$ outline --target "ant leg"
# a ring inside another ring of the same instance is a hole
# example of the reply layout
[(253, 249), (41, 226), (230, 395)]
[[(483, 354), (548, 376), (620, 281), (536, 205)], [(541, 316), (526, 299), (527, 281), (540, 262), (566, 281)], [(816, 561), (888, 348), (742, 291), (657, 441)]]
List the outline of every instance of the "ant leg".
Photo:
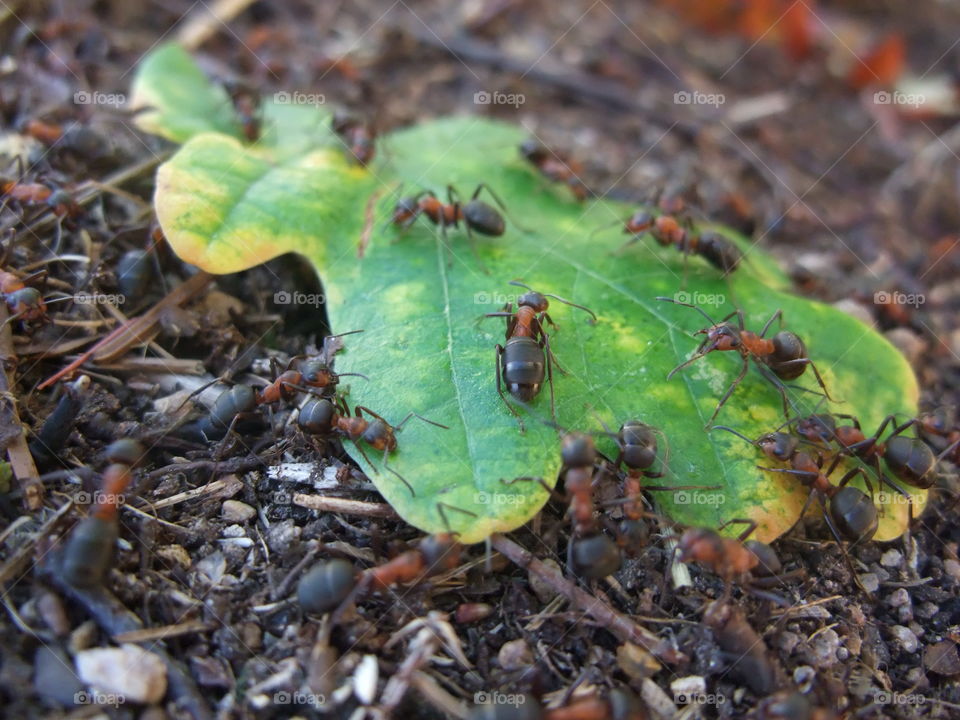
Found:
[(710, 428), (721, 409), (731, 396), (737, 387), (743, 380), (749, 368), (749, 362), (747, 358), (743, 356), (743, 364), (740, 372), (735, 380), (731, 384), (718, 404), (705, 426), (705, 429)]
[[(689, 303), (680, 301), (673, 298), (669, 298), (661, 296), (654, 298), (659, 301), (669, 302), (673, 304), (685, 306), (696, 310), (707, 319), (712, 326), (717, 324), (703, 309), (696, 305)], [(732, 313), (731, 315), (727, 317), (732, 317)]]
[(770, 318), (764, 326), (759, 335), (759, 337), (763, 338), (770, 327), (775, 320), (779, 319), (781, 329), (783, 324), (783, 316), (782, 309), (778, 309)]
[(758, 526), (757, 521), (749, 519), (735, 518), (726, 521), (717, 528), (719, 531), (730, 525), (737, 524), (742, 524), (747, 526), (745, 530), (737, 537), (738, 541), (743, 542), (753, 533)]
[(557, 422), (555, 410), (555, 397), (553, 379), (553, 355), (549, 345), (549, 340), (547, 334), (540, 331), (544, 342), (547, 373), (547, 378), (550, 388), (550, 393), (551, 415), (553, 422)]
[[(855, 582), (860, 590), (866, 594), (870, 595), (862, 584), (850, 558), (849, 554), (837, 529), (832, 519), (822, 496), (818, 494), (818, 500), (821, 510), (824, 519), (833, 536), (837, 543), (846, 564)], [(856, 543), (850, 543), (852, 547)]]
[(379, 472), (374, 464), (371, 462), (369, 457), (363, 449), (358, 440), (351, 439), (353, 443), (364, 459), (367, 463), (373, 469), (374, 473), (379, 474)]
[(634, 234), (634, 235), (615, 250), (610, 253), (612, 255), (620, 255), (625, 249), (634, 244), (640, 241), (644, 233)]
[(415, 417), (426, 423), (445, 429), (451, 429), (447, 426), (430, 420), (416, 413), (411, 411), (400, 423), (393, 427), (393, 430), (399, 432), (407, 421), (413, 417)]
[(412, 497), (416, 497), (415, 491), (411, 484), (397, 471), (390, 467), (388, 460), (389, 449), (384, 449), (383, 464), (384, 468), (396, 476), (407, 488), (410, 492)]
[(516, 410), (508, 401), (503, 391), (501, 376), (502, 360), (504, 349), (502, 345), (497, 344), (495, 348), (495, 363), (497, 391), (504, 403), (508, 408), (512, 415), (516, 418), (519, 425), (519, 429), (521, 433), (525, 433), (525, 427), (522, 418)]

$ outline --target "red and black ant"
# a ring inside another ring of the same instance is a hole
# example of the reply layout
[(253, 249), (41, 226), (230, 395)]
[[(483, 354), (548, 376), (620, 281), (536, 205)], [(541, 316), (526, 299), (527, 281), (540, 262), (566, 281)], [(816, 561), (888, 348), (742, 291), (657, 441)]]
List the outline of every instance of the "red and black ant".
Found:
[(5, 181), (0, 183), (0, 189), (4, 202), (10, 200), (27, 207), (42, 206), (48, 208), (59, 218), (67, 217), (72, 219), (80, 213), (80, 207), (66, 190), (40, 183), (28, 183), (17, 181)]
[(789, 464), (791, 468), (771, 468), (757, 465), (759, 469), (796, 476), (810, 491), (798, 518), (798, 523), (815, 498), (819, 504), (825, 521), (838, 543), (845, 539), (855, 543), (868, 542), (876, 532), (879, 523), (877, 508), (866, 493), (848, 483), (858, 475), (862, 475), (868, 487), (872, 489), (868, 475), (862, 467), (851, 468), (835, 485), (829, 478), (844, 456), (840, 453), (834, 457), (827, 470), (823, 471), (824, 458), (818, 454), (815, 458), (806, 452), (799, 450), (799, 438), (785, 433), (775, 432), (764, 435), (754, 441), (735, 430), (725, 426), (716, 426), (755, 446), (771, 459)]
[(550, 384), (551, 416), (555, 420), (555, 403), (553, 383), (553, 367), (556, 363), (558, 371), (563, 372), (552, 353), (548, 335), (544, 329), (544, 322), (556, 327), (547, 312), (550, 298), (584, 311), (596, 322), (596, 314), (591, 310), (553, 294), (537, 292), (520, 281), (510, 281), (511, 285), (525, 288), (528, 292), (522, 294), (517, 300), (517, 310), (513, 310), (512, 303), (507, 303), (500, 312), (488, 313), (482, 317), (503, 317), (506, 321), (505, 345), (496, 344), (496, 369), (497, 391), (510, 411), (517, 419), (522, 433), (526, 429), (519, 414), (508, 401), (503, 391), (504, 384), (509, 393), (523, 403), (531, 401), (540, 393), (545, 379)]
[(425, 537), (417, 548), (404, 552), (385, 563), (358, 573), (352, 564), (344, 560), (336, 559), (320, 562), (302, 577), (298, 585), (298, 599), (301, 606), (306, 612), (319, 614), (332, 611), (345, 602), (347, 598), (369, 589), (376, 591), (387, 591), (392, 585), (413, 583), (423, 578), (453, 570), (459, 564), (462, 547), (449, 532)]
[(225, 81), (223, 84), (229, 96), (235, 110), (240, 127), (244, 137), (248, 142), (253, 143), (260, 139), (262, 131), (262, 112), (261, 99), (258, 93), (246, 84), (238, 81)]
[(9, 310), (12, 319), (18, 319), (25, 322), (35, 322), (46, 317), (47, 307), (41, 293), (35, 288), (27, 286), (20, 277), (8, 271), (0, 271), (0, 291)]
[(123, 494), (132, 481), (132, 469), (143, 457), (145, 453), (143, 446), (137, 440), (126, 439), (113, 442), (105, 451), (106, 459), (111, 463), (103, 473), (102, 488), (96, 495), (96, 501), (91, 514), (76, 524), (70, 534), (63, 552), (60, 569), (68, 583), (76, 587), (90, 588), (100, 584), (110, 564), (118, 533), (118, 508), (123, 499)]
[[(354, 408), (354, 415), (350, 415), (350, 409), (343, 397), (336, 396), (332, 399), (325, 398), (309, 400), (300, 410), (297, 421), (300, 428), (309, 434), (316, 435), (327, 435), (338, 434), (352, 441), (365, 460), (376, 470), (360, 443), (361, 440), (376, 450), (383, 452), (383, 466), (399, 478), (415, 497), (416, 493), (410, 483), (388, 464), (388, 455), (398, 447), (395, 432), (399, 432), (407, 421), (415, 417), (426, 423), (445, 429), (450, 428), (411, 412), (395, 426), (391, 426), (384, 418), (366, 407), (358, 405)], [(372, 422), (363, 417), (364, 412), (373, 418)]]
[(551, 181), (565, 184), (577, 200), (583, 202), (591, 193), (581, 179), (583, 173), (581, 165), (563, 154), (550, 149), (535, 139), (529, 139), (520, 144), (520, 153), (545, 177)]
[[(671, 303), (695, 309), (711, 323), (710, 327), (698, 331), (694, 334), (707, 336), (691, 357), (674, 368), (668, 375), (668, 379), (681, 370), (713, 351), (734, 351), (740, 354), (742, 361), (742, 368), (721, 399), (705, 427), (709, 428), (723, 406), (746, 375), (752, 358), (760, 373), (774, 385), (781, 394), (785, 416), (789, 417), (789, 401), (783, 380), (793, 380), (801, 376), (809, 365), (812, 369), (824, 395), (832, 400), (817, 367), (808, 356), (804, 341), (795, 333), (782, 330), (768, 340), (765, 335), (775, 320), (782, 322), (782, 311), (778, 310), (771, 316), (759, 334), (745, 329), (743, 310), (738, 309), (716, 322), (700, 306), (664, 297), (656, 297), (657, 300)], [(736, 326), (726, 321), (735, 316), (738, 321)]]
[(345, 146), (360, 165), (366, 166), (374, 159), (376, 148), (376, 132), (372, 126), (356, 115), (345, 111), (338, 111), (332, 116), (331, 125), (333, 130), (342, 140)]
[[(459, 228), (459, 222), (464, 223), (471, 250), (480, 263), (473, 241), (473, 232), (487, 236), (498, 237), (504, 234), (506, 227), (504, 217), (492, 206), (478, 199), (480, 192), (486, 190), (506, 215), (506, 206), (486, 183), (481, 183), (476, 188), (469, 201), (464, 204), (453, 186), (447, 186), (448, 203), (444, 204), (433, 191), (425, 190), (416, 195), (401, 198), (395, 206), (391, 220), (394, 225), (402, 229), (407, 229), (422, 215), (440, 228), (444, 245), (449, 249), (447, 242), (447, 227)], [(452, 265), (452, 250), (451, 256), (447, 263)]]

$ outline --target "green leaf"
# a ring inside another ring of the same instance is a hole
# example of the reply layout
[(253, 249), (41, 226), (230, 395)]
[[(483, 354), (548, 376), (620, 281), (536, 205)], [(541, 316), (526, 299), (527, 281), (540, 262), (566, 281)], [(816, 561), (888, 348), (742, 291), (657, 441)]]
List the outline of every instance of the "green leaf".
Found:
[[(593, 230), (628, 216), (635, 208), (605, 200), (577, 205), (561, 189), (544, 184), (516, 153), (525, 132), (519, 127), (472, 117), (434, 121), (384, 137), (371, 170), (351, 162), (317, 108), (270, 103), (265, 106), (265, 137), (251, 148), (228, 134), (195, 135), (159, 170), (155, 206), (167, 239), (182, 258), (214, 273), (235, 272), (291, 250), (309, 257), (322, 277), (331, 324), (339, 331), (365, 329), (349, 339), (337, 369), (367, 373), (372, 381), (351, 383), (349, 402), (369, 407), (395, 424), (411, 411), (448, 426), (447, 431), (411, 418), (403, 427), (388, 463), (415, 488), (416, 496), (369, 451), (374, 466), (347, 444), (386, 498), (408, 522), (428, 532), (456, 529), (467, 543), (522, 525), (542, 507), (548, 494), (532, 476), (554, 485), (560, 465), (558, 433), (538, 420), (550, 417), (548, 389), (535, 399), (524, 435), (496, 392), (495, 345), (504, 341), (503, 319), (477, 320), (520, 290), (507, 284), (515, 278), (593, 309), (599, 318), (595, 325), (580, 311), (555, 301), (549, 310), (559, 326), (549, 338), (565, 375), (554, 375), (558, 423), (574, 430), (600, 430), (599, 418), (613, 428), (633, 417), (662, 429), (669, 441), (669, 474), (655, 484), (719, 486), (716, 490), (654, 493), (662, 511), (681, 523), (714, 526), (734, 517), (758, 520), (757, 538), (768, 541), (792, 527), (808, 494), (791, 476), (761, 472), (759, 451), (725, 432), (704, 432), (704, 424), (739, 367), (737, 355), (715, 352), (667, 381), (666, 374), (698, 345), (692, 334), (707, 322), (692, 309), (655, 301), (655, 296), (675, 296), (682, 289), (715, 317), (743, 307), (748, 327), (757, 330), (780, 307), (787, 327), (803, 337), (832, 394), (845, 401), (835, 411), (854, 414), (870, 429), (890, 413), (915, 414), (918, 388), (910, 366), (886, 340), (856, 320), (832, 308), (787, 293), (788, 280), (770, 259), (732, 231), (720, 230), (750, 255), (729, 283), (699, 258), (689, 259), (685, 287), (682, 256), (644, 239), (617, 253), (625, 237), (615, 229), (590, 237)], [(422, 219), (403, 235), (387, 223), (401, 187), (405, 196), (427, 188), (444, 197), (449, 183), (467, 198), (479, 183), (488, 183), (505, 202), (512, 218), (503, 237), (475, 239), (476, 258), (462, 229), (448, 234), (452, 263), (438, 233)], [(780, 394), (753, 368), (717, 419), (753, 438), (782, 423)], [(903, 530), (908, 506), (895, 501), (884, 507), (878, 539), (894, 537)], [(162, 92), (149, 89), (157, 72), (149, 62), (136, 87), (162, 103)], [(173, 107), (163, 106), (155, 117), (169, 119), (168, 137), (181, 127)], [(796, 404), (812, 411), (818, 396), (795, 391)], [(915, 492), (914, 514), (921, 512), (927, 493)], [(809, 371), (794, 384), (817, 388)], [(617, 454), (610, 439), (597, 441), (606, 454)], [(361, 258), (360, 246), (366, 231), (370, 242)]]

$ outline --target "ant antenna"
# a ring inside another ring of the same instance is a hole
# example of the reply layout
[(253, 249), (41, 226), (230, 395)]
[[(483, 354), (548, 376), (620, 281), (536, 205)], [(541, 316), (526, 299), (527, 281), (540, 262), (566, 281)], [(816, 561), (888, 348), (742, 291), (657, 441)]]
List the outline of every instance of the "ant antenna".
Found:
[[(597, 316), (591, 309), (565, 299), (557, 295), (549, 293), (539, 293), (542, 295), (556, 300), (568, 305), (582, 310), (588, 313), (592, 318), (594, 324), (597, 320)], [(522, 287), (532, 292), (539, 292), (521, 281), (517, 280), (513, 280), (508, 283), (514, 286)]]
[(606, 231), (614, 227), (624, 225), (624, 222), (622, 220), (618, 220), (611, 223), (604, 224), (599, 227), (594, 229), (588, 236), (588, 240), (592, 240), (598, 233)]
[(731, 433), (745, 441), (750, 444), (756, 446), (756, 442), (750, 439), (738, 431), (731, 428), (727, 426), (719, 425), (715, 425), (710, 428), (710, 431), (718, 429), (727, 431)]
[(719, 324), (711, 318), (702, 308), (696, 305), (661, 296), (657, 296), (655, 299), (659, 301), (669, 302), (675, 304), (684, 306), (695, 309), (709, 321), (712, 326)]

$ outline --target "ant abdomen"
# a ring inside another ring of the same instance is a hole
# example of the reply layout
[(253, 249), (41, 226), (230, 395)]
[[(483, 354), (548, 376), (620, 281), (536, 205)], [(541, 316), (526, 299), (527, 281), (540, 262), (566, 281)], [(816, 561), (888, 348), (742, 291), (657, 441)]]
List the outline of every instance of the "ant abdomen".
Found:
[(475, 199), (466, 203), (462, 208), (463, 218), (472, 230), (484, 235), (493, 236), (502, 236), (505, 231), (505, 220), (496, 209), (481, 201)]
[(305, 403), (299, 412), (297, 420), (298, 426), (304, 431), (310, 434), (329, 434), (333, 432), (333, 423), (336, 412), (332, 403), (326, 399), (314, 399)]
[(109, 566), (118, 535), (117, 524), (112, 520), (95, 516), (88, 516), (77, 523), (71, 532), (63, 554), (61, 570), (67, 582), (75, 587), (86, 588), (94, 587), (100, 584)]
[(622, 449), (622, 460), (630, 469), (646, 469), (651, 467), (655, 464), (657, 457), (657, 442), (655, 434), (649, 426), (639, 421), (633, 420), (623, 424), (618, 434), (619, 443)]
[(209, 416), (214, 426), (229, 427), (234, 418), (240, 413), (252, 411), (256, 406), (256, 393), (250, 385), (236, 385), (221, 394), (214, 403)]
[(937, 473), (935, 469), (937, 459), (928, 445), (917, 439), (900, 435), (889, 438), (885, 446), (884, 459), (890, 470), (897, 478), (914, 487), (925, 489), (930, 487), (937, 481)]
[(705, 231), (698, 237), (698, 253), (715, 267), (726, 273), (733, 272), (738, 268), (743, 255), (738, 247), (720, 234), (710, 231)]
[(842, 536), (854, 542), (867, 542), (872, 538), (878, 527), (878, 515), (876, 507), (871, 499), (862, 491), (850, 485), (846, 485), (837, 489), (830, 500), (830, 515)]
[(526, 336), (510, 337), (504, 348), (503, 372), (504, 380), (510, 394), (522, 401), (530, 402), (539, 394), (545, 375), (545, 360), (544, 353), (539, 344), (532, 338)]
[(601, 579), (619, 571), (622, 561), (620, 551), (616, 544), (607, 536), (600, 534), (585, 537), (575, 537), (570, 539), (568, 547), (568, 565), (575, 576), (587, 579)]
[(782, 569), (782, 565), (777, 554), (768, 544), (755, 540), (746, 540), (743, 545), (752, 553), (756, 556), (758, 563), (754, 568), (752, 572), (756, 575), (767, 576), (774, 576), (779, 575)]
[(144, 449), (142, 444), (138, 441), (131, 438), (127, 438), (117, 440), (113, 442), (104, 449), (104, 456), (107, 461), (111, 463), (117, 463), (129, 466), (133, 466), (137, 465), (144, 455)]
[(793, 362), (807, 357), (805, 344), (799, 336), (789, 331), (781, 331), (772, 338), (774, 346), (774, 352), (770, 362), (771, 369), (781, 378), (787, 380), (796, 379), (806, 371), (806, 363)]
[(460, 545), (454, 540), (452, 535), (444, 533), (426, 536), (419, 544), (419, 549), (423, 556), (424, 561), (427, 567), (427, 575), (436, 574), (454, 569), (459, 564), (460, 556)]
[(357, 574), (352, 564), (343, 559), (334, 559), (318, 563), (299, 580), (297, 593), (299, 603), (305, 612), (319, 614), (328, 612), (339, 606), (355, 587)]
[(592, 439), (588, 436), (577, 433), (568, 433), (563, 437), (561, 457), (564, 467), (571, 468), (579, 468), (590, 467), (595, 463), (596, 453)]

